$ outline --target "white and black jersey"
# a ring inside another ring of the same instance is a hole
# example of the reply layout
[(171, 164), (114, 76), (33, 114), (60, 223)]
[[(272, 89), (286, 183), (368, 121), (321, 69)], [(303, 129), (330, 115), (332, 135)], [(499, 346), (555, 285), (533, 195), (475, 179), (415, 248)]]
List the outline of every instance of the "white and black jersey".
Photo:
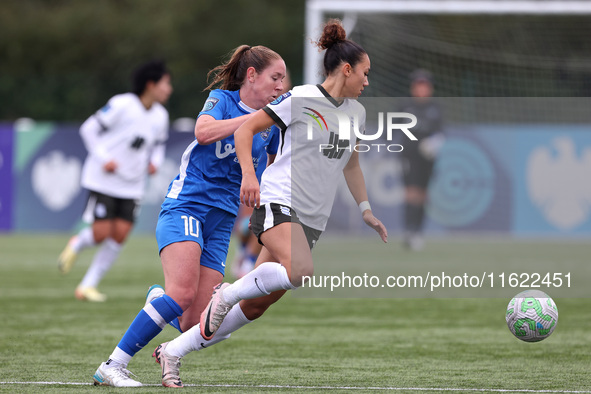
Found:
[(329, 95), (321, 85), (305, 85), (296, 87), (262, 109), (277, 123), (281, 130), (281, 137), (275, 162), (264, 171), (261, 182), (261, 204), (274, 203), (290, 206), (296, 211), (300, 221), (311, 228), (323, 231), (326, 226), (332, 207), (338, 184), (343, 170), (353, 153), (356, 142), (354, 128), (361, 134), (365, 133), (365, 108), (354, 99), (345, 99), (339, 102)]
[[(81, 127), (80, 132), (88, 152), (82, 173), (82, 186), (90, 190), (98, 192), (115, 197), (129, 199), (140, 199), (143, 195), (150, 161), (158, 167), (164, 159), (164, 147), (168, 136), (169, 120), (167, 111), (160, 103), (154, 103), (150, 109), (146, 109), (136, 94), (130, 93), (113, 96), (106, 105), (85, 121)], [(114, 173), (107, 173), (102, 166), (111, 160), (116, 161), (118, 166)]]

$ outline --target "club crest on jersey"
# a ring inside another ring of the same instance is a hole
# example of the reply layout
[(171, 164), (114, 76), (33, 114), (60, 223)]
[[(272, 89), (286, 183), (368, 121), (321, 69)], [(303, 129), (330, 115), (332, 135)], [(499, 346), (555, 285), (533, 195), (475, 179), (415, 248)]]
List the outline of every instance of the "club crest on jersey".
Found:
[(273, 101), (269, 104), (272, 105), (276, 105), (280, 103), (287, 98), (291, 96), (291, 93), (289, 92), (287, 92), (278, 97)]
[(263, 140), (267, 140), (271, 131), (271, 127), (268, 128), (263, 131), (261, 133), (260, 131), (260, 135)]
[(202, 110), (202, 112), (206, 112), (211, 110), (216, 106), (219, 101), (219, 99), (214, 97), (209, 97), (206, 101)]

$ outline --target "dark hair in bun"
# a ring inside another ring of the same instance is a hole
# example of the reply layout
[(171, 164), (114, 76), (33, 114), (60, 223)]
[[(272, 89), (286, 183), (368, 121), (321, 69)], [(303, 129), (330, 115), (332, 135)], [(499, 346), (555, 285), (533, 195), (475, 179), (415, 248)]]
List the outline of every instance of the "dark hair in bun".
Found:
[(326, 76), (330, 75), (333, 71), (343, 63), (348, 63), (353, 67), (361, 60), (366, 51), (358, 44), (346, 38), (346, 32), (340, 20), (336, 19), (330, 19), (324, 26), (322, 35), (316, 45), (321, 49), (326, 50), (324, 57), (324, 72)]

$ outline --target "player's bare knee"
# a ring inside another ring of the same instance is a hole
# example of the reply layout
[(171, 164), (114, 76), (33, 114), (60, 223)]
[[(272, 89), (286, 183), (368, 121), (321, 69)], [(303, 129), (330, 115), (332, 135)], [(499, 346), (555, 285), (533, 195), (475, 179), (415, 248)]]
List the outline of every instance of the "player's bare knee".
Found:
[(186, 311), (192, 304), (196, 297), (197, 293), (195, 289), (190, 287), (186, 287), (181, 289), (180, 288), (176, 291), (167, 292), (168, 295), (180, 306), (183, 311)]

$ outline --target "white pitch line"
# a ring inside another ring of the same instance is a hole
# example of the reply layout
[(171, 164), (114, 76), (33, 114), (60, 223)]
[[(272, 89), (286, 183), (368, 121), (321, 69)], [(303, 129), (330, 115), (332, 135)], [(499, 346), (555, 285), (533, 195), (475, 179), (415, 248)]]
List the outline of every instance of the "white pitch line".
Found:
[[(483, 388), (446, 388), (412, 387), (376, 387), (338, 386), (313, 386), (291, 385), (255, 385), (233, 384), (185, 384), (184, 387), (208, 387), (231, 388), (258, 389), (262, 388), (283, 389), (295, 389), (300, 390), (304, 389), (317, 390), (379, 390), (402, 391), (406, 390), (419, 391), (455, 391), (462, 392), (466, 391), (479, 392), (489, 392), (512, 393), (522, 392), (531, 393), (553, 393), (576, 394), (591, 394), (590, 390), (544, 390), (522, 389), (505, 389)], [(89, 386), (94, 383), (78, 382), (68, 382), (46, 381), (29, 382), (19, 381), (0, 381), (0, 385), (55, 385), (78, 386)], [(153, 387), (160, 387), (160, 384), (145, 384), (142, 386)]]

